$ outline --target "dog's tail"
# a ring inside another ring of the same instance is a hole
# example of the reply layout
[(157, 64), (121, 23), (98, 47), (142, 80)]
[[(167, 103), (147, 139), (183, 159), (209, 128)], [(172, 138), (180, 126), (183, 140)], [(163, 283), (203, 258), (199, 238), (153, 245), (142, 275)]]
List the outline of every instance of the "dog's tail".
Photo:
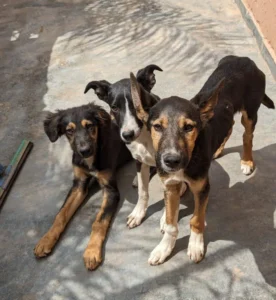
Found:
[(264, 99), (263, 97), (262, 104), (264, 105), (270, 109), (275, 109), (275, 106), (273, 101), (265, 94)]

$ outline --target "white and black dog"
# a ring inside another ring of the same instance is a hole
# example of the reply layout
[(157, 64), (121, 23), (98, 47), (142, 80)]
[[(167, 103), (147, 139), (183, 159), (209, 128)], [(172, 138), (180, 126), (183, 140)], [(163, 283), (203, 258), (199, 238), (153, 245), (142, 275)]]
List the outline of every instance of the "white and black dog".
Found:
[[(133, 211), (128, 217), (127, 224), (129, 228), (133, 228), (141, 224), (142, 221), (145, 216), (148, 205), (148, 200), (149, 196), (148, 192), (148, 188), (150, 177), (150, 167), (155, 167), (155, 152), (154, 150), (150, 133), (139, 118), (134, 107), (131, 93), (130, 80), (126, 78), (112, 84), (105, 80), (97, 81), (93, 81), (87, 84), (84, 93), (86, 93), (90, 89), (94, 89), (96, 96), (110, 105), (111, 111), (111, 116), (115, 119), (120, 131), (121, 138), (126, 144), (136, 162), (137, 169), (138, 191), (138, 201)], [(159, 101), (159, 97), (151, 93), (151, 90), (156, 83), (154, 70), (162, 71), (162, 69), (156, 65), (152, 64), (138, 71), (136, 76), (138, 82), (152, 97), (143, 96), (143, 108), (147, 111)], [(152, 173), (155, 173), (155, 168)]]

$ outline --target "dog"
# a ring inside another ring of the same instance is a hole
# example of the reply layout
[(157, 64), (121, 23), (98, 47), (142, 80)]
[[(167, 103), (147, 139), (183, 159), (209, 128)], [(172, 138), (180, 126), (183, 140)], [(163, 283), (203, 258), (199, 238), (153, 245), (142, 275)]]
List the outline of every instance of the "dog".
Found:
[[(250, 58), (246, 57), (231, 56), (227, 56), (220, 60), (217, 67), (207, 80), (206, 82), (198, 94), (194, 97), (193, 102), (197, 104), (201, 101), (201, 93), (203, 93), (215, 86), (220, 79), (224, 78), (226, 79), (224, 88), (222, 89), (219, 97), (219, 101), (227, 100), (232, 103), (234, 109), (234, 113), (241, 112), (242, 114), (241, 122), (245, 130), (243, 136), (243, 152), (241, 162), (241, 169), (244, 175), (250, 175), (255, 169), (252, 152), (253, 142), (253, 135), (257, 121), (257, 113), (260, 106), (262, 104), (268, 108), (275, 109), (274, 103), (265, 93), (265, 88), (266, 84), (265, 75)], [(222, 152), (224, 145), (215, 153), (214, 158), (217, 158)]]
[(73, 185), (66, 199), (64, 204), (57, 215), (52, 226), (37, 244), (34, 250), (35, 256), (39, 258), (46, 256), (51, 252), (65, 228), (77, 209), (84, 201), (88, 193), (88, 188), (92, 178), (96, 178), (102, 189), (103, 193), (102, 205), (92, 226), (92, 231), (88, 245), (83, 256), (85, 265), (88, 270), (94, 270), (101, 264), (103, 255), (103, 246), (106, 239), (111, 222), (115, 213), (116, 213), (120, 197), (116, 181), (116, 171), (118, 167), (124, 164), (132, 159), (131, 155), (124, 143), (120, 139), (118, 127), (111, 119), (110, 115), (102, 108), (94, 104), (90, 104), (59, 111), (55, 113), (49, 113), (44, 122), (44, 130), (51, 142), (55, 142), (60, 136), (65, 135), (70, 143), (73, 153), (72, 161), (74, 176)]
[(165, 201), (165, 212), (161, 220), (161, 230), (165, 233), (159, 245), (152, 252), (148, 261), (152, 266), (163, 263), (173, 250), (178, 233), (178, 228), (177, 224), (178, 218), (181, 184), (186, 183), (193, 194), (195, 203), (194, 214), (190, 221), (191, 231), (187, 253), (191, 260), (198, 262), (204, 258), (204, 239), (203, 234), (205, 227), (205, 213), (208, 201), (210, 187), (208, 173), (212, 159), (220, 155), (226, 142), (231, 135), (234, 115), (238, 111), (242, 111), (242, 123), (246, 129), (243, 137), (244, 151), (241, 163), (242, 170), (246, 175), (252, 172), (253, 163), (252, 150), (253, 131), (257, 121), (257, 112), (261, 103), (270, 108), (274, 108), (274, 104), (265, 93), (265, 76), (250, 59), (228, 56), (220, 61), (218, 67), (209, 78), (198, 94), (190, 101), (175, 96), (161, 100), (147, 112), (143, 108), (143, 99), (147, 93), (138, 83), (134, 75), (130, 74), (132, 99), (136, 110), (147, 125), (153, 141), (153, 146), (156, 152), (156, 163), (157, 171), (165, 187), (164, 197)]
[[(86, 87), (84, 93), (86, 93), (91, 89), (93, 89), (98, 98), (104, 101), (110, 106), (112, 118), (115, 120), (119, 128), (122, 141), (126, 144), (136, 162), (138, 185), (138, 201), (132, 213), (128, 216), (127, 225), (130, 229), (140, 225), (146, 214), (149, 199), (148, 188), (150, 178), (156, 173), (155, 162), (155, 153), (150, 135), (146, 127), (137, 114), (132, 102), (130, 87), (130, 80), (126, 78), (112, 84), (105, 80), (89, 82)], [(137, 80), (144, 90), (148, 92), (151, 97), (143, 96), (143, 108), (147, 111), (160, 100), (159, 96), (150, 93), (156, 82), (154, 70), (163, 71), (158, 65), (151, 64), (142, 69), (137, 72)]]

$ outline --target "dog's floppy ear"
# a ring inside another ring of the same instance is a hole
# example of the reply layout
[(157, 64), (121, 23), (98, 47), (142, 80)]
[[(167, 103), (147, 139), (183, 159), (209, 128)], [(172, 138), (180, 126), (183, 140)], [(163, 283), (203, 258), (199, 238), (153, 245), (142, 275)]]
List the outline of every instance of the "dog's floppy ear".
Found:
[(112, 84), (105, 80), (101, 80), (99, 81), (92, 81), (88, 83), (85, 89), (84, 93), (87, 93), (90, 89), (94, 89), (95, 94), (97, 95), (99, 99), (104, 101), (107, 102), (108, 102), (108, 95), (109, 87)]
[(150, 92), (154, 85), (155, 85), (156, 81), (155, 77), (154, 70), (163, 71), (161, 68), (156, 65), (152, 64), (144, 68), (139, 70), (136, 75), (137, 81), (143, 86), (146, 91)]
[(142, 122), (146, 124), (147, 122), (149, 113), (148, 112), (151, 107), (158, 102), (157, 97), (145, 90), (138, 82), (136, 78), (133, 73), (130, 73), (130, 77), (131, 93), (134, 106), (135, 110), (136, 110), (137, 116)]
[(63, 133), (62, 131), (61, 120), (61, 113), (59, 112), (55, 113), (49, 113), (44, 121), (44, 130), (51, 142), (55, 142)]
[(213, 117), (214, 113), (214, 109), (217, 104), (218, 100), (218, 97), (219, 93), (224, 86), (225, 81), (224, 77), (214, 88), (206, 92), (203, 92), (196, 95), (191, 101), (193, 103), (197, 106), (200, 112), (200, 117), (203, 124), (204, 125)]

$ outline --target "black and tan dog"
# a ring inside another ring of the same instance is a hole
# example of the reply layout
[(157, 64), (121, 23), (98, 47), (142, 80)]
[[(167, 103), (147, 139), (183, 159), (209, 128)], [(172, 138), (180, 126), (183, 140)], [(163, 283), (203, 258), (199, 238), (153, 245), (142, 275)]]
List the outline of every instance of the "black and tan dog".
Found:
[[(241, 122), (245, 130), (243, 136), (243, 152), (241, 162), (241, 169), (244, 175), (249, 175), (253, 172), (255, 167), (252, 152), (254, 130), (258, 119), (257, 114), (259, 107), (262, 104), (271, 109), (275, 108), (273, 101), (265, 94), (265, 88), (266, 84), (265, 75), (256, 65), (252, 60), (247, 57), (227, 56), (221, 59), (217, 67), (207, 80), (202, 88), (192, 101), (197, 104), (201, 101), (201, 95), (215, 86), (220, 79), (225, 78), (225, 85), (220, 94), (219, 98), (219, 102), (227, 100), (234, 106), (234, 113), (241, 112), (242, 114)], [(215, 158), (220, 155), (220, 154), (223, 149), (223, 145), (215, 154)]]
[[(194, 262), (199, 262), (204, 257), (204, 243), (203, 234), (205, 226), (205, 212), (207, 205), (210, 186), (208, 178), (208, 173), (212, 158), (218, 156), (221, 152), (232, 131), (234, 113), (242, 110), (242, 123), (245, 127), (244, 142), (244, 152), (241, 164), (243, 172), (247, 174), (253, 169), (252, 148), (253, 131), (257, 120), (257, 111), (261, 103), (269, 107), (274, 108), (273, 102), (265, 94), (265, 76), (249, 58), (240, 58), (231, 56), (221, 60), (218, 67), (198, 94), (190, 101), (177, 97), (172, 97), (161, 100), (150, 110), (149, 115), (143, 108), (143, 98), (146, 92), (137, 83), (135, 77), (131, 73), (131, 84), (132, 96), (136, 109), (146, 122), (151, 133), (154, 148), (156, 152), (156, 162), (157, 170), (165, 187), (165, 193), (164, 197), (166, 209), (161, 227), (164, 232), (163, 240), (152, 252), (148, 262), (153, 265), (163, 263), (173, 250), (178, 233), (177, 225), (181, 183), (186, 182), (194, 196), (195, 207), (193, 216), (190, 222), (191, 232), (188, 248), (188, 255)], [(244, 166), (250, 166), (246, 170)]]
[(98, 267), (102, 260), (103, 245), (105, 240), (113, 217), (116, 212), (119, 201), (119, 194), (116, 181), (115, 173), (117, 168), (131, 159), (131, 154), (120, 139), (118, 127), (111, 119), (110, 115), (102, 108), (93, 104), (89, 104), (83, 106), (71, 108), (66, 110), (61, 110), (56, 113), (50, 113), (44, 122), (44, 129), (51, 142), (55, 142), (60, 136), (65, 134), (70, 144), (73, 151), (73, 156), (72, 160), (74, 176), (73, 186), (63, 206), (57, 215), (53, 224), (49, 231), (44, 235), (35, 247), (34, 252), (37, 257), (43, 257), (48, 255), (52, 250), (66, 226), (75, 212), (84, 200), (88, 192), (88, 184), (93, 176), (97, 179), (103, 191), (103, 198), (101, 208), (92, 226), (92, 231), (88, 245), (84, 253), (84, 262), (87, 269), (92, 270)]

